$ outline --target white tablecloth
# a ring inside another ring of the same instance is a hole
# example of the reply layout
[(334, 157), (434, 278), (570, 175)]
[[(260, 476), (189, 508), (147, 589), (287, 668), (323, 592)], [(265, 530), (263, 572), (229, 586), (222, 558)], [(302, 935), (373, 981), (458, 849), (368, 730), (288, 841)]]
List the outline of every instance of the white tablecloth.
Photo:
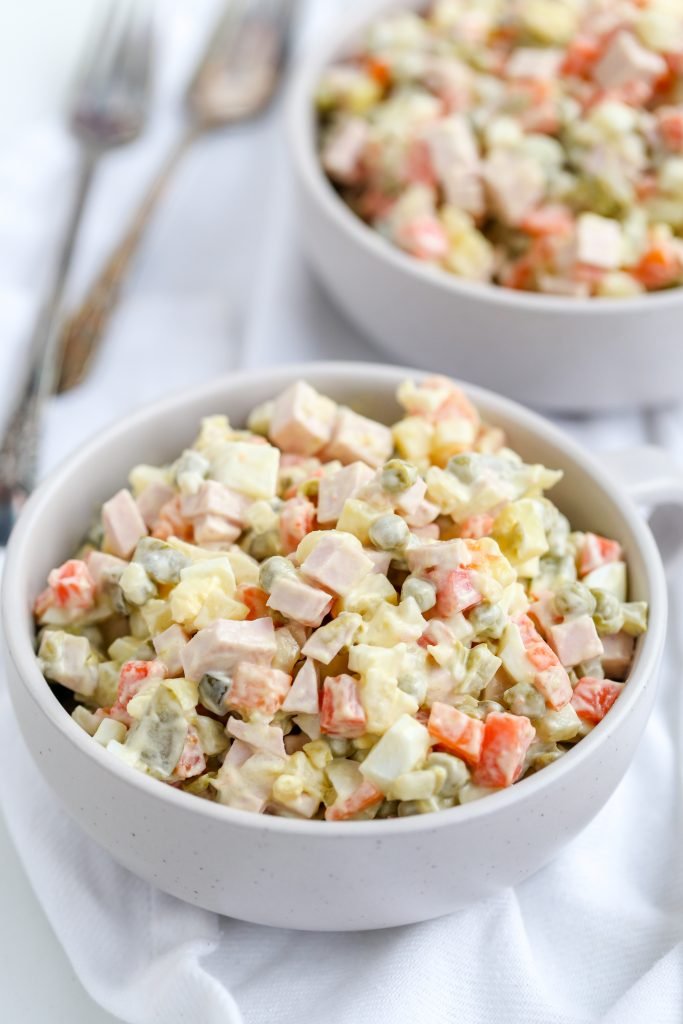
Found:
[[(264, 929), (202, 912), (152, 889), (116, 865), (68, 820), (35, 769), (14, 724), (5, 691), (0, 685), (0, 800), (34, 889), (82, 982), (95, 999), (126, 1022), (292, 1024), (302, 1019), (330, 1024), (621, 1024), (680, 1024), (683, 1004), (683, 812), (680, 789), (682, 606), (680, 559), (670, 567), (671, 627), (658, 704), (628, 776), (595, 821), (554, 863), (524, 884), (470, 910), (435, 922), (376, 933), (319, 936)], [(84, 386), (54, 402), (49, 412), (43, 460), (46, 469), (101, 427), (145, 402), (235, 368), (314, 358), (378, 358), (336, 311), (308, 273), (299, 253), (278, 109), (270, 117), (216, 136), (198, 146), (183, 165), (144, 246), (101, 356)], [(73, 154), (57, 126), (45, 125), (0, 162), (0, 381), (5, 409), (51, 250), (45, 240), (58, 231), (59, 198), (69, 186)], [(149, 135), (136, 147), (110, 158), (98, 182), (72, 284), (76, 294), (113, 239), (131, 203), (176, 129), (171, 103), (213, 0), (169, 0), (157, 112)], [(569, 420), (564, 425), (596, 450), (646, 439), (665, 444), (683, 457), (683, 412), (671, 409), (653, 415)], [(303, 34), (311, 37), (350, 0), (309, 0)]]

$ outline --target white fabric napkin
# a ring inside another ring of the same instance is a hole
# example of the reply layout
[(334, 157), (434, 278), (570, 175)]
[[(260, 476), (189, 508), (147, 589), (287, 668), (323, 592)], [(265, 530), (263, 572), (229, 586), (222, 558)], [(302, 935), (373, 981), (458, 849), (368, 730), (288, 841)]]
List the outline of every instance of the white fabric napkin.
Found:
[[(658, 702), (640, 749), (623, 783), (593, 823), (554, 863), (522, 885), (461, 913), (431, 923), (373, 933), (314, 935), (252, 926), (193, 908), (152, 888), (121, 868), (68, 819), (35, 768), (15, 725), (4, 684), (0, 684), (0, 802), (33, 887), (83, 984), (101, 1006), (130, 1023), (293, 1024), (301, 1020), (331, 1024), (640, 1024), (680, 1024), (683, 1001), (683, 810), (680, 793), (681, 689), (683, 591), (680, 560), (670, 567), (671, 625)], [(318, 289), (299, 255), (278, 111), (273, 116), (209, 140), (195, 150), (182, 168), (151, 232), (99, 360), (84, 387), (52, 403), (43, 460), (46, 469), (106, 423), (155, 398), (233, 368), (315, 358), (379, 358)], [(40, 266), (47, 266), (46, 233), (58, 229), (54, 198), (68, 187), (72, 153), (55, 126), (46, 126), (0, 164), (0, 402), (6, 411), (37, 296)], [(148, 137), (134, 149), (112, 158), (99, 183), (75, 275), (76, 291), (113, 239), (140, 183), (149, 174), (176, 126), (165, 110), (213, 5), (211, 0), (169, 0), (160, 112)], [(683, 411), (674, 408), (654, 415), (568, 420), (565, 425), (595, 450), (646, 440), (662, 442), (683, 457)], [(350, 0), (309, 1), (303, 31), (312, 35)]]

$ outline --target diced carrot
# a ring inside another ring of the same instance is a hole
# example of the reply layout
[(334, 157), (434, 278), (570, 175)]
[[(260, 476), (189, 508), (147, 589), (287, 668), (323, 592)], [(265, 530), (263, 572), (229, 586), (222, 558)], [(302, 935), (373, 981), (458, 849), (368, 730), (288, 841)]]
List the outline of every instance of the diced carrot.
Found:
[(268, 594), (256, 585), (242, 584), (236, 588), (235, 595), (235, 599), (246, 605), (249, 610), (247, 617), (248, 621), (263, 617), (269, 614), (269, 609), (267, 608)]
[(364, 734), (366, 727), (366, 715), (359, 698), (356, 680), (348, 674), (327, 677), (324, 682), (320, 716), (320, 726), (323, 733), (337, 737), (356, 738)]
[(603, 50), (603, 44), (598, 38), (582, 35), (577, 35), (567, 48), (561, 70), (563, 75), (585, 78), (589, 77)]
[(240, 661), (233, 676), (228, 698), (230, 706), (242, 713), (258, 712), (270, 716), (274, 715), (282, 704), (291, 686), (291, 676), (280, 670), (244, 661)]
[(534, 685), (552, 709), (557, 710), (563, 707), (570, 701), (572, 693), (571, 684), (567, 673), (556, 654), (540, 635), (529, 617), (523, 613), (512, 620), (518, 626), (527, 657), (531, 666), (535, 670)]
[(431, 261), (439, 261), (447, 255), (449, 248), (448, 238), (445, 230), (437, 218), (427, 213), (413, 218), (400, 225), (396, 233), (396, 241), (400, 246), (416, 258)]
[(656, 115), (658, 130), (664, 144), (670, 152), (683, 153), (683, 107), (663, 107), (657, 110)]
[(502, 788), (513, 784), (521, 775), (527, 750), (535, 736), (535, 729), (527, 717), (501, 712), (491, 712), (485, 722), (481, 755), (474, 774), (474, 782), (478, 785), (494, 788)]
[(302, 539), (315, 528), (316, 509), (312, 502), (302, 497), (296, 497), (290, 499), (283, 504), (280, 514), (280, 539), (284, 554), (289, 554), (295, 551)]
[(493, 527), (494, 517), (487, 513), (484, 513), (470, 516), (461, 522), (459, 529), (459, 537), (467, 539), (478, 539), (490, 536)]
[(380, 802), (383, 798), (383, 793), (368, 780), (364, 780), (352, 794), (343, 800), (337, 801), (325, 810), (325, 819), (331, 821), (345, 820)]
[(665, 287), (674, 283), (681, 274), (681, 262), (676, 253), (670, 246), (659, 244), (652, 247), (644, 254), (639, 262), (629, 272), (648, 289), (656, 289)]
[(124, 663), (120, 671), (116, 704), (123, 709), (127, 708), (129, 702), (149, 679), (154, 678), (163, 679), (166, 675), (166, 666), (160, 661), (155, 659), (150, 661), (136, 660), (130, 660)]
[(37, 598), (34, 604), (34, 613), (39, 619), (51, 607), (81, 611), (86, 611), (94, 606), (96, 586), (85, 562), (78, 559), (70, 559), (50, 572), (48, 578), (48, 586)]
[(172, 777), (174, 781), (181, 781), (202, 774), (206, 769), (206, 760), (202, 749), (197, 731), (194, 726), (189, 725), (184, 746)]
[(437, 571), (434, 575), (434, 582), (437, 588), (437, 598), (436, 611), (439, 616), (447, 618), (454, 614), (468, 610), (478, 604), (483, 600), (482, 596), (473, 584), (471, 571), (464, 569), (457, 569), (444, 572)]
[(596, 534), (588, 532), (585, 536), (581, 547), (578, 553), (578, 572), (582, 577), (603, 565), (620, 560), (622, 556), (622, 549), (619, 543)]
[(468, 764), (476, 765), (480, 757), (484, 733), (484, 725), (480, 720), (472, 718), (456, 708), (441, 702), (436, 702), (432, 705), (427, 725), (429, 732), (441, 746), (465, 760)]
[(610, 709), (624, 688), (624, 684), (608, 680), (589, 677), (582, 677), (574, 689), (571, 704), (581, 719), (592, 723), (596, 723), (602, 720)]
[(437, 179), (430, 155), (429, 148), (425, 140), (419, 138), (411, 141), (408, 147), (406, 158), (405, 175), (407, 182), (415, 184), (417, 183), (432, 186), (436, 185)]
[(383, 88), (387, 88), (391, 84), (392, 78), (392, 74), (390, 66), (386, 61), (376, 56), (369, 56), (365, 62), (365, 69), (372, 79)]
[(192, 521), (186, 519), (181, 515), (180, 496), (176, 495), (160, 509), (157, 521), (152, 531), (152, 536), (158, 539), (166, 540), (172, 536), (185, 541), (193, 541), (194, 527)]

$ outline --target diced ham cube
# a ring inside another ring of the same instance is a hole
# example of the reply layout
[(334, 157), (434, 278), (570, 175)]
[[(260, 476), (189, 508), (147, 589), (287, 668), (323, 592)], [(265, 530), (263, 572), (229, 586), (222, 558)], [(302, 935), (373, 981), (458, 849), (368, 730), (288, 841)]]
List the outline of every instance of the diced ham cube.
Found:
[(193, 534), (194, 542), (200, 546), (208, 546), (217, 545), (228, 546), (235, 542), (242, 532), (241, 528), (228, 520), (216, 515), (204, 515), (193, 519)]
[(482, 596), (473, 584), (472, 572), (465, 569), (449, 570), (442, 573), (437, 571), (434, 575), (433, 580), (437, 588), (437, 598), (436, 611), (439, 616), (447, 618), (459, 612), (463, 612), (479, 604), (483, 600)]
[(605, 679), (600, 679), (589, 677), (585, 677), (579, 680), (574, 690), (571, 703), (580, 718), (591, 723), (596, 723), (602, 720), (614, 703), (624, 688), (624, 684)]
[(683, 153), (683, 107), (666, 106), (658, 108), (655, 114), (658, 130), (665, 147), (672, 153)]
[(104, 530), (106, 547), (113, 554), (127, 560), (132, 555), (139, 540), (148, 534), (147, 527), (138, 507), (130, 492), (126, 489), (122, 489), (102, 506), (102, 519)]
[(240, 527), (244, 527), (246, 523), (246, 514), (253, 500), (247, 496), (213, 480), (202, 481), (199, 489), (195, 494), (182, 496), (180, 503), (180, 511), (184, 519), (194, 520), (209, 516), (215, 516), (226, 520)]
[(337, 737), (354, 738), (362, 736), (366, 729), (366, 714), (360, 701), (356, 680), (347, 673), (336, 676), (327, 677), (324, 682), (320, 716), (320, 726), (323, 733)]
[(375, 574), (387, 575), (390, 567), (393, 555), (392, 551), (385, 551), (363, 548), (364, 554), (369, 558), (373, 565), (371, 572)]
[(189, 642), (182, 652), (181, 658), (185, 674), (188, 679), (198, 681), (208, 672), (229, 672), (238, 662), (245, 661), (267, 666), (271, 663), (276, 651), (275, 630), (271, 618), (261, 618), (251, 621), (238, 621), (219, 619), (197, 633)]
[(146, 525), (151, 530), (156, 524), (161, 508), (174, 497), (175, 492), (172, 487), (159, 481), (151, 481), (136, 498), (136, 503)]
[(549, 638), (551, 628), (561, 621), (561, 617), (556, 612), (554, 604), (554, 596), (551, 591), (538, 596), (540, 597), (529, 607), (528, 614), (545, 639)]
[(530, 618), (525, 615), (520, 615), (513, 620), (519, 629), (526, 656), (533, 670), (533, 684), (553, 710), (558, 710), (570, 701), (572, 694), (571, 684), (565, 669), (552, 649), (542, 638), (535, 628)]
[(256, 712), (272, 717), (282, 704), (290, 688), (291, 676), (277, 669), (244, 661), (237, 664), (228, 695), (228, 705), (244, 715)]
[(583, 543), (578, 553), (577, 566), (579, 575), (584, 576), (603, 565), (620, 560), (622, 556), (622, 546), (617, 542), (589, 532), (584, 535)]
[(284, 503), (280, 512), (280, 519), (279, 528), (281, 545), (284, 554), (290, 554), (295, 551), (303, 538), (316, 527), (316, 509), (312, 502), (302, 496), (295, 496)]
[(558, 49), (535, 47), (517, 47), (512, 53), (505, 67), (505, 71), (508, 77), (517, 79), (551, 81), (557, 77), (564, 58), (563, 52)]
[[(254, 754), (254, 749), (241, 739), (234, 739), (232, 742), (224, 760), (224, 764), (231, 764), (238, 768), (248, 760)], [(237, 721), (232, 718), (231, 721)]]
[(341, 514), (344, 504), (347, 499), (355, 496), (362, 487), (368, 483), (373, 476), (373, 472), (365, 462), (356, 461), (334, 473), (323, 475), (319, 481), (319, 487), (317, 511), (317, 519), (320, 524), (328, 524), (336, 522)]
[(473, 777), (474, 784), (494, 788), (501, 788), (509, 786), (519, 778), (522, 772), (527, 751), (535, 736), (535, 730), (528, 718), (503, 712), (492, 712), (486, 717), (481, 755)]
[(319, 714), (319, 699), (317, 670), (313, 661), (308, 657), (295, 677), (291, 687), (284, 700), (282, 710), (288, 713), (309, 714)]
[(621, 226), (616, 220), (591, 213), (581, 213), (577, 219), (576, 232), (576, 261), (580, 264), (607, 270), (619, 268), (623, 257), (623, 242)]
[(666, 61), (659, 55), (641, 45), (632, 33), (623, 29), (615, 35), (595, 67), (593, 74), (595, 81), (606, 90), (614, 90), (633, 82), (651, 83), (665, 73), (667, 69)]
[(349, 185), (357, 182), (361, 169), (361, 163), (365, 147), (368, 140), (369, 128), (367, 121), (357, 116), (346, 119), (329, 133), (322, 150), (321, 159), (324, 168), (333, 181)]
[(603, 655), (603, 646), (592, 618), (587, 613), (564, 621), (551, 627), (549, 633), (549, 641), (563, 666), (570, 667)]
[(269, 439), (284, 451), (305, 456), (313, 455), (326, 445), (331, 438), (337, 412), (336, 403), (315, 391), (311, 386), (302, 381), (297, 381), (275, 400), (269, 430)]
[(159, 660), (165, 665), (168, 676), (173, 677), (181, 674), (182, 670), (181, 654), (188, 642), (188, 636), (178, 624), (175, 623), (153, 638), (152, 643)]
[(370, 780), (364, 780), (352, 794), (344, 799), (336, 800), (325, 812), (325, 820), (334, 821), (346, 820), (384, 800), (384, 794)]
[(484, 726), (482, 722), (467, 715), (456, 708), (438, 701), (431, 706), (427, 727), (430, 734), (438, 744), (464, 760), (471, 765), (476, 765), (480, 757), (484, 731)]
[(430, 542), (422, 543), (407, 550), (405, 556), (411, 573), (421, 574), (437, 567), (442, 570), (458, 569), (470, 562), (470, 553), (464, 541), (459, 539), (434, 543)]
[(286, 576), (282, 576), (276, 580), (267, 603), (268, 607), (277, 611), (296, 622), (306, 626), (318, 626), (329, 611), (332, 605), (332, 598), (325, 592), (308, 584), (297, 578)]
[(101, 592), (112, 580), (118, 579), (128, 563), (121, 558), (98, 551), (90, 551), (86, 556), (85, 560), (97, 591)]
[(301, 571), (310, 579), (335, 594), (345, 596), (366, 576), (373, 571), (373, 563), (364, 552), (358, 539), (351, 534), (335, 531), (331, 531), (323, 537), (301, 565)]
[(535, 160), (522, 154), (518, 154), (507, 151), (496, 150), (488, 156), (483, 165), (483, 176), (490, 204), (496, 215), (507, 225), (514, 226), (520, 223), (532, 208), (538, 204), (543, 197), (545, 189), (545, 174), (540, 164)]
[(326, 460), (337, 459), (346, 465), (358, 461), (364, 462), (376, 469), (387, 461), (393, 449), (393, 439), (390, 429), (384, 425), (360, 415), (342, 406), (338, 411), (329, 445), (326, 447), (324, 456)]
[(627, 677), (633, 658), (635, 643), (634, 637), (623, 631), (618, 633), (602, 637), (603, 651), (601, 662), (606, 676), (610, 679), (622, 681)]
[(246, 722), (230, 717), (227, 722), (226, 731), (237, 740), (249, 745), (253, 751), (267, 753), (285, 759), (287, 755), (285, 750), (283, 732), (280, 727), (270, 725), (263, 722)]
[(426, 481), (421, 477), (416, 480), (414, 484), (396, 496), (395, 503), (396, 510), (403, 515), (411, 515), (415, 514), (422, 504), (424, 499), (427, 487)]
[(440, 511), (439, 507), (435, 504), (425, 499), (423, 499), (414, 509), (413, 511), (404, 515), (406, 523), (413, 529), (418, 529), (433, 523), (438, 516)]
[(468, 119), (459, 113), (426, 126), (425, 135), (432, 166), (446, 197), (447, 202), (476, 216), (480, 215), (484, 208), (484, 197), (480, 174), (480, 163), (477, 143)]

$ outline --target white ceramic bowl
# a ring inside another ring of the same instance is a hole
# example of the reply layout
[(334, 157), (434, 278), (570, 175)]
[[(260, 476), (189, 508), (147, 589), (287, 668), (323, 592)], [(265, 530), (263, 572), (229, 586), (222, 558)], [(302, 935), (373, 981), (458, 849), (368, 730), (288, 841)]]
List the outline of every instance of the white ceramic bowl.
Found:
[[(239, 425), (250, 409), (301, 376), (323, 392), (388, 422), (399, 416), (393, 393), (409, 371), (376, 365), (321, 363), (237, 374), (159, 404), (121, 422), (89, 443), (56, 471), (29, 500), (11, 539), (4, 572), (2, 615), (10, 689), (21, 731), (41, 772), (76, 822), (127, 868), (178, 897), (222, 913), (258, 923), (308, 929), (360, 929), (396, 925), (439, 916), (522, 880), (543, 865), (593, 817), (614, 789), (628, 765), (651, 709), (668, 613), (662, 565), (650, 531), (626, 491), (595, 461), (552, 425), (507, 400), (474, 388), (467, 389), (487, 420), (506, 429), (511, 444), (530, 460), (565, 469), (565, 478), (552, 494), (577, 527), (590, 527), (622, 541), (630, 567), (632, 596), (650, 602), (651, 626), (638, 646), (633, 672), (622, 695), (603, 723), (562, 759), (508, 790), (478, 802), (438, 814), (384, 821), (331, 823), (259, 816), (226, 808), (177, 791), (124, 765), (92, 741), (70, 718), (40, 673), (34, 654), (31, 606), (50, 568), (68, 557), (85, 533), (94, 510), (124, 482), (133, 463), (170, 461), (195, 435), (200, 417), (220, 410)], [(642, 464), (629, 463), (629, 477), (657, 498), (667, 486), (649, 467), (656, 451)]]
[(683, 288), (621, 300), (581, 300), (532, 294), (464, 281), (406, 255), (368, 227), (346, 207), (322, 172), (316, 150), (316, 120), (311, 99), (321, 72), (333, 59), (350, 51), (362, 35), (362, 29), (378, 12), (393, 8), (418, 8), (425, 5), (419, 0), (368, 0), (360, 14), (343, 22), (330, 38), (303, 57), (291, 88), (288, 113), (288, 134), (298, 196), (297, 224), (311, 266), (332, 297), (358, 327), (385, 350), (403, 360), (480, 384), (538, 408), (593, 411), (661, 404), (683, 396)]

